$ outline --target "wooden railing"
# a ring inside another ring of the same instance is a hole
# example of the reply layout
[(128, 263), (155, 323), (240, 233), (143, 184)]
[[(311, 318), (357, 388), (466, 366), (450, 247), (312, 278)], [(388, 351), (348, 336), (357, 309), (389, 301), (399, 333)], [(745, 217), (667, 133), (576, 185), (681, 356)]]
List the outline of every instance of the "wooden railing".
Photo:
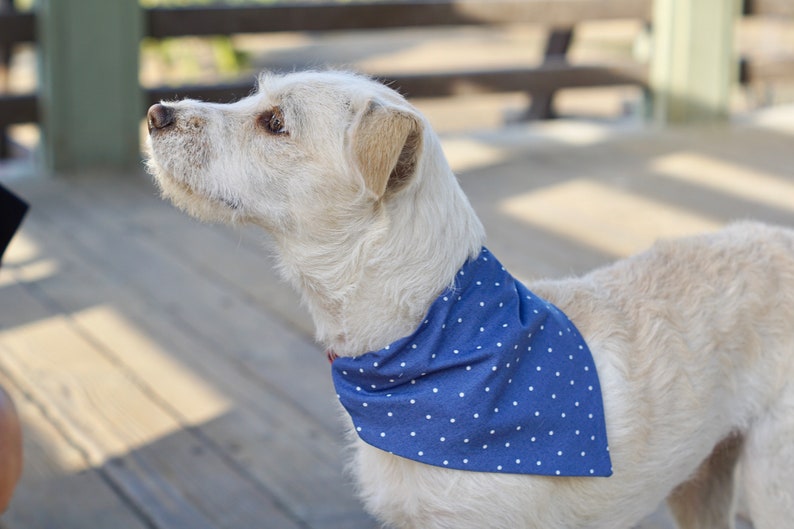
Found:
[[(502, 69), (443, 71), (419, 74), (396, 74), (388, 72), (376, 72), (377, 76), (411, 97), (431, 97), (465, 93), (521, 91), (532, 93), (533, 106), (527, 116), (531, 118), (549, 118), (552, 114), (553, 95), (559, 89), (573, 87), (629, 85), (647, 86), (648, 74), (646, 66), (630, 62), (618, 65), (590, 65), (570, 64), (565, 58), (574, 29), (579, 23), (590, 20), (624, 18), (640, 19), (650, 23), (653, 0), (388, 0), (384, 2), (331, 4), (280, 4), (252, 7), (198, 7), (145, 10), (143, 35), (156, 39), (179, 36), (274, 32), (279, 31), (349, 31), (412, 27), (486, 26), (525, 22), (545, 25), (551, 29), (544, 62), (536, 67)], [(227, 101), (250, 93), (251, 82), (205, 86), (154, 87), (145, 89), (144, 101), (151, 103), (164, 98), (185, 97)], [(33, 14), (4, 9), (0, 6), (0, 60), (16, 43), (36, 41), (36, 20)], [(36, 93), (5, 95), (0, 92), (0, 138), (10, 124), (37, 122), (44, 117)], [(794, 59), (787, 57), (764, 61), (742, 61), (740, 80), (745, 84), (794, 77)], [(745, 0), (745, 15), (794, 17), (794, 2), (790, 0)], [(0, 157), (4, 155), (4, 142), (0, 139)]]
[[(13, 46), (18, 43), (35, 41), (35, 17), (30, 13), (21, 13), (9, 8), (4, 9), (0, 3), (0, 70), (7, 75)], [(0, 159), (8, 157), (8, 145), (5, 130), (10, 125), (20, 123), (37, 122), (39, 118), (36, 94), (10, 95), (0, 92)]]
[(405, 0), (370, 3), (299, 4), (295, 3), (242, 7), (200, 7), (151, 9), (147, 12), (149, 35), (156, 38), (187, 35), (208, 35), (238, 33), (257, 33), (277, 31), (339, 31), (412, 27), (507, 24), (505, 23), (535, 23), (553, 27), (566, 26), (589, 20), (624, 18), (649, 18), (651, 0), (486, 0)]
[[(744, 85), (750, 85), (762, 82), (772, 82), (780, 80), (791, 80), (794, 76), (794, 57), (787, 56), (766, 58), (762, 60), (749, 60), (745, 58), (740, 58), (740, 65), (739, 82)], [(794, 0), (744, 0), (744, 16), (751, 16), (783, 17), (794, 18)]]
[[(254, 7), (204, 7), (161, 9), (151, 9), (146, 12), (148, 35), (154, 38), (185, 36), (286, 31), (346, 31), (419, 27), (477, 26), (527, 22), (538, 23), (555, 28), (555, 34), (562, 28), (569, 32), (579, 23), (589, 20), (623, 18), (650, 19), (651, 0), (531, 0), (454, 0), (418, 1), (414, 0), (365, 4), (289, 4)], [(531, 92), (536, 103), (530, 114), (537, 119), (552, 117), (550, 94), (561, 88), (618, 85), (644, 85), (647, 78), (646, 67), (631, 63), (619, 66), (571, 65), (565, 60), (566, 46), (548, 46), (547, 60), (538, 68), (443, 71), (430, 74), (398, 75), (378, 71), (377, 77), (410, 97), (435, 97), (467, 93), (521, 91)], [(250, 92), (251, 83), (205, 87), (154, 88), (147, 91), (149, 104), (167, 98), (187, 96), (203, 99), (227, 101)], [(540, 109), (537, 104), (540, 99), (546, 102)]]
[(794, 3), (789, 0), (744, 0), (744, 15), (764, 15), (771, 16), (794, 17)]
[[(144, 36), (158, 39), (181, 36), (198, 36), (287, 31), (346, 31), (418, 27), (481, 26), (526, 22), (539, 23), (555, 28), (551, 39), (559, 38), (560, 30), (569, 34), (563, 47), (550, 42), (545, 62), (537, 68), (443, 71), (433, 74), (409, 74), (397, 75), (382, 71), (377, 77), (411, 97), (437, 97), (463, 93), (523, 91), (532, 93), (535, 103), (530, 113), (533, 118), (550, 118), (552, 95), (557, 89), (582, 86), (645, 85), (647, 74), (645, 66), (630, 63), (618, 66), (572, 65), (565, 58), (571, 31), (578, 23), (589, 20), (624, 18), (649, 19), (651, 0), (490, 0), (400, 0), (370, 3), (286, 4), (240, 7), (200, 7), (148, 9), (144, 12)], [(248, 94), (253, 86), (249, 81), (232, 84), (146, 88), (145, 101), (150, 104), (165, 98), (193, 97), (208, 100), (228, 101)], [(39, 119), (35, 94), (7, 96), (0, 94), (0, 132), (9, 125), (24, 122), (34, 122)], [(35, 20), (32, 14), (0, 13), (0, 48), (35, 39)]]

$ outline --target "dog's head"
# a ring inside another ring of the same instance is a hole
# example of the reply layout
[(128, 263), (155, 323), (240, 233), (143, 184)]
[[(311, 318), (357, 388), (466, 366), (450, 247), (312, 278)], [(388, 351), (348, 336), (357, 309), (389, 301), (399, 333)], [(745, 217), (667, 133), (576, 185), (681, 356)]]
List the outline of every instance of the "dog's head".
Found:
[(381, 84), (359, 75), (339, 72), (301, 72), (282, 76), (262, 75), (256, 93), (233, 104), (214, 104), (188, 100), (161, 103), (151, 107), (148, 112), (149, 144), (148, 166), (165, 196), (194, 216), (207, 220), (228, 222), (245, 221), (261, 224), (275, 234), (302, 230), (321, 217), (325, 223), (352, 222), (354, 218), (376, 208), (411, 185), (423, 147), (424, 126), (421, 116), (397, 93)]

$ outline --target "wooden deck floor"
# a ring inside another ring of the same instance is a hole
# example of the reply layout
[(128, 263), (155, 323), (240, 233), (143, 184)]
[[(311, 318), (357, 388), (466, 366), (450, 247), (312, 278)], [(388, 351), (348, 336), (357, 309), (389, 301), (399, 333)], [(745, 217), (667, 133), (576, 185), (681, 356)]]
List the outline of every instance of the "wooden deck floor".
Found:
[[(280, 283), (270, 266), (262, 235), (253, 230), (200, 225), (161, 201), (144, 175), (99, 176), (66, 179), (8, 179), (4, 181), (32, 203), (31, 213), (7, 254), (0, 276), (0, 380), (14, 395), (25, 423), (26, 473), (10, 509), (0, 520), (5, 529), (210, 529), (370, 529), (377, 526), (362, 511), (343, 472), (343, 449), (327, 362), (312, 339), (311, 323), (288, 287)], [(444, 139), (448, 153), (489, 232), (489, 246), (521, 278), (579, 273), (641, 249), (657, 238), (713, 229), (731, 220), (750, 217), (794, 226), (794, 132), (791, 109), (780, 109), (752, 121), (725, 129), (657, 132), (607, 129), (591, 124), (561, 122)], [(643, 529), (668, 528), (663, 512), (645, 521)]]

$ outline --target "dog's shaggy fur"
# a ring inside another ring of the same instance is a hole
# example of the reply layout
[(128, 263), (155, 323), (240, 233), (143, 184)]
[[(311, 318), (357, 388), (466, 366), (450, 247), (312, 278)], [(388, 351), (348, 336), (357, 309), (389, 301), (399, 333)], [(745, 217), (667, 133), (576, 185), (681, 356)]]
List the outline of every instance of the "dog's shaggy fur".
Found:
[[(794, 519), (794, 231), (746, 222), (711, 235), (659, 243), (648, 251), (579, 278), (536, 283), (529, 287), (568, 313), (592, 349), (601, 382), (614, 472), (611, 478), (559, 478), (467, 472), (433, 467), (392, 456), (351, 437), (355, 450), (353, 469), (367, 508), (391, 527), (422, 529), (617, 529), (630, 527), (666, 499), (683, 529), (723, 529), (733, 527), (734, 467), (741, 460), (749, 506), (756, 529), (782, 529)], [(338, 354), (352, 356), (382, 347), (413, 331), (436, 296), (452, 282), (457, 269), (482, 246), (485, 232), (445, 160), (439, 141), (424, 118), (397, 93), (362, 76), (333, 72), (262, 76), (257, 93), (229, 106), (183, 100), (150, 108), (150, 168), (165, 196), (192, 215), (212, 221), (258, 223), (274, 237), (282, 273), (300, 291), (316, 323), (318, 340)]]

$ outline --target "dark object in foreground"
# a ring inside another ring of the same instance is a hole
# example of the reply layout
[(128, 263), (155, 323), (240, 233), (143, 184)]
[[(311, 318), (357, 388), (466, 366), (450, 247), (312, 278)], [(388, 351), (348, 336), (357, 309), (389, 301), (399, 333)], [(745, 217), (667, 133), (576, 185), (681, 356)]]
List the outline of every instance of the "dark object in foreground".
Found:
[(27, 203), (0, 184), (0, 264), (2, 261), (2, 257), (7, 247), (22, 221), (29, 207)]

